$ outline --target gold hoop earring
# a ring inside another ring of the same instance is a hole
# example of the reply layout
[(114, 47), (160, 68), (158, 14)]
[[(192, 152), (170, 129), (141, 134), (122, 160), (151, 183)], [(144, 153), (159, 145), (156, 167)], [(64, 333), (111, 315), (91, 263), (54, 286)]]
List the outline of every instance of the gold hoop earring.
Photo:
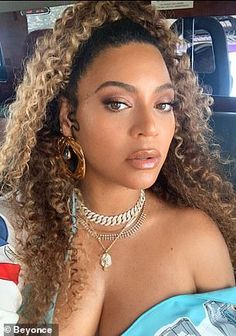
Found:
[(58, 151), (59, 151), (62, 168), (65, 174), (77, 180), (79, 179), (83, 179), (85, 175), (85, 160), (83, 151), (81, 145), (74, 139), (75, 138), (62, 136), (58, 141)]

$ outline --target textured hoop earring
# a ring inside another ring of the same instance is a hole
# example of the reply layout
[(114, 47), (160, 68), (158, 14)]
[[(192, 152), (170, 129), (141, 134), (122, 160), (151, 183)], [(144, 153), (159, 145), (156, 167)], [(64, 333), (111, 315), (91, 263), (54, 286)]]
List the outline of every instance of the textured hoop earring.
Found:
[(65, 174), (77, 180), (79, 179), (83, 179), (85, 175), (85, 160), (82, 148), (80, 145), (74, 138), (63, 136), (59, 138), (58, 143), (58, 151), (60, 155), (60, 159), (62, 168)]

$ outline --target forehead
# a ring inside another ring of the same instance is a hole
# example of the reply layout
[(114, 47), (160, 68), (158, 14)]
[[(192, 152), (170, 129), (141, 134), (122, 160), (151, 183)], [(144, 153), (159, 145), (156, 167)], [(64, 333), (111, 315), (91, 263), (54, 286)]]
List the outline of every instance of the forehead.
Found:
[(149, 81), (158, 81), (160, 85), (167, 82), (170, 82), (169, 74), (163, 58), (158, 48), (150, 44), (133, 42), (128, 44), (117, 47), (110, 47), (99, 53), (99, 54), (88, 67), (88, 68), (84, 76), (80, 80), (80, 90), (82, 94), (86, 94), (85, 90), (91, 89), (105, 81), (114, 80), (126, 82), (133, 84), (138, 84), (141, 80), (142, 82)]

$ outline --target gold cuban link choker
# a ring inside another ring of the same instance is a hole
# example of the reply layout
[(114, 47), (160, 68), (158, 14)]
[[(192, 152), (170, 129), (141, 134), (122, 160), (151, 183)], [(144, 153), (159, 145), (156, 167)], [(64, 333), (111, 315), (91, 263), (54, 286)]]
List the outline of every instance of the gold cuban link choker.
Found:
[(140, 196), (138, 200), (134, 206), (132, 208), (125, 212), (121, 214), (113, 216), (107, 216), (98, 214), (90, 210), (85, 206), (83, 202), (82, 201), (80, 205), (81, 209), (88, 220), (97, 224), (99, 224), (105, 226), (113, 226), (117, 225), (124, 224), (129, 221), (136, 217), (140, 212), (143, 207), (145, 200), (145, 194), (144, 190), (141, 190)]
[[(139, 212), (136, 216), (131, 218), (131, 220), (126, 222), (125, 226), (123, 227), (119, 233), (98, 233), (93, 227), (94, 223), (87, 218), (84, 213), (80, 211), (80, 216), (77, 217), (77, 222), (78, 226), (80, 225), (88, 232), (90, 236), (97, 239), (98, 243), (102, 246), (103, 252), (100, 258), (100, 264), (105, 272), (112, 264), (112, 257), (108, 252), (116, 242), (120, 239), (129, 237), (139, 230), (146, 218), (146, 215), (144, 211), (145, 207), (145, 192), (144, 195), (144, 201), (141, 208)], [(102, 240), (112, 240), (112, 243), (107, 248), (103, 245)]]
[[(98, 233), (92, 226), (85, 218), (79, 217), (79, 224), (81, 224), (88, 233), (93, 237), (98, 238), (101, 240), (114, 240), (119, 236), (118, 240), (119, 239), (126, 238), (130, 236), (138, 230), (142, 225), (146, 217), (146, 213), (145, 215), (144, 210), (144, 205), (143, 208), (138, 216), (135, 217), (132, 221), (132, 223), (128, 222), (126, 224), (124, 227), (125, 231), (118, 233)], [(138, 221), (137, 218), (137, 217), (138, 217)], [(130, 225), (133, 224), (132, 226)]]

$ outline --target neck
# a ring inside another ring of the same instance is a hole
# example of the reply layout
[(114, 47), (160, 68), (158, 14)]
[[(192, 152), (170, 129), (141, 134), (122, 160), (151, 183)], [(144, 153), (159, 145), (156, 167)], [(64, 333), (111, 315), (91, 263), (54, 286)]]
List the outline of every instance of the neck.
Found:
[(125, 187), (121, 186), (107, 185), (109, 184), (103, 185), (95, 184), (91, 185), (87, 182), (88, 183), (82, 182), (80, 188), (83, 197), (84, 203), (90, 210), (103, 215), (110, 216), (117, 215), (122, 213), (132, 208), (137, 201), (140, 195), (140, 190), (129, 189)]

